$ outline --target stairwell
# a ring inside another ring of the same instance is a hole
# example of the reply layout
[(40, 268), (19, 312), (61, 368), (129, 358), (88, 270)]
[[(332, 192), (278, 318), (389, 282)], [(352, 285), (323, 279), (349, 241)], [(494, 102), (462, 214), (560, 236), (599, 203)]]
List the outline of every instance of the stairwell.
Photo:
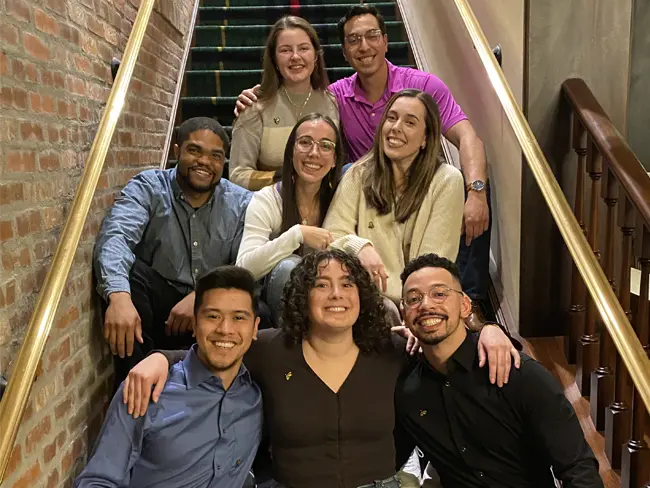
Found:
[[(350, 7), (362, 1), (321, 0), (203, 0), (198, 12), (191, 50), (186, 67), (179, 106), (176, 116), (176, 125), (189, 118), (199, 116), (214, 117), (224, 126), (230, 136), (234, 119), (233, 111), (237, 97), (244, 89), (253, 87), (260, 82), (262, 75), (261, 66), (265, 42), (271, 27), (281, 16), (289, 14), (300, 16), (308, 20), (316, 29), (323, 47), (329, 81), (333, 82), (343, 77), (350, 76), (353, 72), (344, 59), (337, 32), (337, 23)], [(409, 61), (410, 53), (402, 23), (397, 17), (397, 6), (391, 1), (373, 3), (384, 16), (389, 42), (388, 60), (397, 65), (412, 65)], [(176, 163), (171, 159), (167, 165), (171, 166)], [(228, 175), (226, 167), (224, 177)]]

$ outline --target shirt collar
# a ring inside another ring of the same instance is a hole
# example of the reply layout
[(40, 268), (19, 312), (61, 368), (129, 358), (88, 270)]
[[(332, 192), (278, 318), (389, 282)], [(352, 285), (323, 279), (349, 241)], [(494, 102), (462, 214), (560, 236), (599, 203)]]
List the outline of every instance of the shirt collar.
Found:
[[(198, 357), (197, 352), (197, 344), (193, 344), (182, 363), (186, 379), (187, 389), (193, 389), (210, 380), (214, 384), (221, 385), (221, 379), (216, 377), (201, 361)], [(250, 383), (251, 381), (250, 374), (242, 362), (235, 381), (238, 379)]]
[[(477, 348), (477, 341), (473, 333), (467, 332), (465, 339), (449, 359), (447, 363), (447, 367), (448, 375), (459, 370), (471, 371), (473, 369), (478, 357)], [(434, 369), (422, 354), (421, 355), (421, 361), (423, 361), (426, 367), (425, 369), (434, 374), (434, 376), (441, 377), (446, 376)]]
[[(397, 70), (398, 70), (397, 66), (386, 60), (386, 62), (388, 69), (387, 86), (384, 94), (388, 93), (391, 95), (404, 89), (403, 81), (402, 77), (398, 76)], [(354, 97), (357, 101), (366, 101), (366, 95), (362, 88), (358, 79), (358, 74), (355, 72), (350, 78), (350, 83), (343, 95), (346, 97), (350, 98)]]
[[(177, 180), (177, 167), (175, 167), (170, 170), (171, 186), (174, 197), (176, 199), (187, 203), (183, 195), (183, 192)], [(215, 195), (218, 191), (222, 191), (223, 185), (221, 185), (221, 179), (220, 179), (213, 192), (211, 196), (208, 200), (203, 206), (211, 204), (215, 197)]]

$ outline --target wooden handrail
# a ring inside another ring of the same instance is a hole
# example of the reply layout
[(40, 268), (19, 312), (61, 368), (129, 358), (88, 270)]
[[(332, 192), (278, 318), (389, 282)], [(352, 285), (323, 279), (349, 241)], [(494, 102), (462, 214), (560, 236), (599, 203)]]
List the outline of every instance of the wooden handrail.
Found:
[(608, 165), (636, 209), (642, 216), (646, 224), (650, 226), (650, 177), (647, 173), (634, 153), (607, 115), (583, 79), (574, 78), (564, 81), (562, 89), (571, 105), (603, 157), (608, 161)]

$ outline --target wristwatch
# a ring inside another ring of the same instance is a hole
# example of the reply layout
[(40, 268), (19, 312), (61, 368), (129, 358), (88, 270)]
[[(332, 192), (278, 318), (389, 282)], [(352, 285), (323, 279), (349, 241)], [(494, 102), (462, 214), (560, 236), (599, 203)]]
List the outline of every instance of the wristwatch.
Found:
[(484, 181), (478, 179), (471, 182), (466, 186), (466, 190), (469, 192), (470, 191), (474, 191), (479, 193), (485, 190), (486, 185)]

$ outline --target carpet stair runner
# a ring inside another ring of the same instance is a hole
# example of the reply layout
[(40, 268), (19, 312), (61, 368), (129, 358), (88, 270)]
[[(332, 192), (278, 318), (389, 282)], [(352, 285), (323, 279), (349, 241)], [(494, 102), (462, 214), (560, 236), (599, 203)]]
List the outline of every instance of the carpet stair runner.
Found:
[[(282, 16), (288, 14), (298, 15), (306, 19), (315, 27), (323, 47), (329, 80), (333, 82), (343, 77), (350, 76), (353, 72), (344, 59), (338, 37), (337, 22), (351, 6), (363, 2), (339, 0), (202, 0), (198, 14), (192, 46), (186, 69), (176, 121), (177, 125), (190, 117), (205, 116), (217, 118), (230, 135), (234, 118), (233, 111), (236, 99), (243, 89), (249, 88), (260, 82), (262, 74), (261, 65), (265, 41), (273, 23)], [(409, 48), (401, 21), (396, 18), (397, 8), (393, 1), (372, 2), (384, 16), (389, 40), (388, 60), (399, 65), (409, 65)], [(170, 159), (168, 166), (173, 166), (176, 162)]]

